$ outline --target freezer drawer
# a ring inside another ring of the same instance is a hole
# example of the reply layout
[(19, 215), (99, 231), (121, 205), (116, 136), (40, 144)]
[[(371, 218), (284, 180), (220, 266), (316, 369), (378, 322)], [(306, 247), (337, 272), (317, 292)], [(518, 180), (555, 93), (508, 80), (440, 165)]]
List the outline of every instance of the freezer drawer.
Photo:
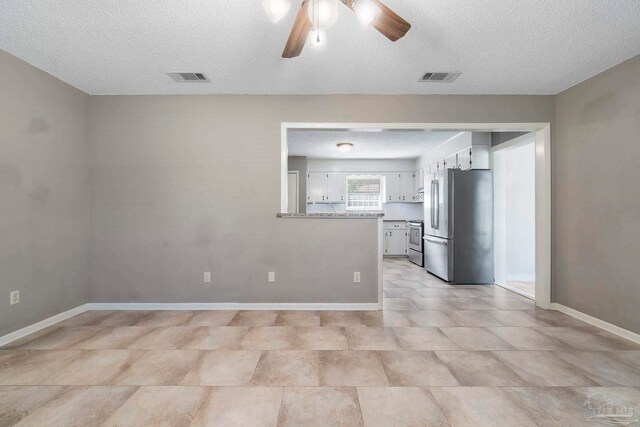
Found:
[(446, 281), (449, 282), (454, 280), (453, 273), (453, 246), (454, 244), (452, 239), (445, 239), (428, 235), (424, 237), (424, 261), (426, 270)]

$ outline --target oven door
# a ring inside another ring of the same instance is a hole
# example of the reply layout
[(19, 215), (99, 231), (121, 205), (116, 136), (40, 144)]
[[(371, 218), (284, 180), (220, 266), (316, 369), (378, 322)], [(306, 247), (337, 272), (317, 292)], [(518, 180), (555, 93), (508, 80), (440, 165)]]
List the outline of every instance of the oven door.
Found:
[(417, 252), (422, 253), (423, 251), (423, 243), (422, 226), (409, 226), (409, 248)]

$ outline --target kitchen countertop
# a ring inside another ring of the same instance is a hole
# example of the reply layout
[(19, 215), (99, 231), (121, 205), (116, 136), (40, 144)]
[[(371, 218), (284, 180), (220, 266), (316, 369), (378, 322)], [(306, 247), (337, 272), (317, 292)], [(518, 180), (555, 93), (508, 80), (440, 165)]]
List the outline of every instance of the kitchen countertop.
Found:
[(382, 213), (301, 213), (297, 214), (285, 213), (277, 213), (277, 218), (336, 218), (359, 219), (365, 219), (380, 218), (385, 215)]

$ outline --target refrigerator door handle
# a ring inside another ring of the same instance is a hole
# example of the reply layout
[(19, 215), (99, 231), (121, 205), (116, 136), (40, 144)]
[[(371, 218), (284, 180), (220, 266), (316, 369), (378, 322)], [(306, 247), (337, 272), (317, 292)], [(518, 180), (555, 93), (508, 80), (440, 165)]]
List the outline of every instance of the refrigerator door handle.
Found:
[(425, 240), (428, 242), (445, 246), (446, 246), (449, 244), (445, 241), (438, 241), (430, 239), (429, 239), (425, 237)]
[(430, 213), (430, 225), (432, 229), (434, 226), (434, 220), (433, 222), (434, 216), (434, 199), (433, 195), (434, 189), (434, 183), (433, 179), (430, 183), (431, 187), (430, 188), (430, 206), (431, 204)]
[(439, 181), (435, 179), (434, 184), (434, 194), (435, 202), (434, 200), (435, 213), (434, 224), (433, 228), (438, 230), (439, 226)]

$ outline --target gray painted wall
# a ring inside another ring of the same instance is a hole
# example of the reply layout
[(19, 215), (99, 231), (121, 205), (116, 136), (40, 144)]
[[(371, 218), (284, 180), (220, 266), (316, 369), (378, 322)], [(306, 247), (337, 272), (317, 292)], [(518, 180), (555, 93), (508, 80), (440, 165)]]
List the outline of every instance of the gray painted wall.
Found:
[(553, 294), (554, 301), (640, 334), (640, 312), (637, 305), (640, 300), (640, 200), (638, 185), (640, 178), (640, 56), (637, 56), (556, 96), (554, 133), (552, 142), (553, 176), (553, 248)]
[[(550, 122), (553, 118), (553, 98), (548, 96), (91, 96), (91, 271), (90, 302), (375, 302), (376, 298), (376, 220), (287, 220), (274, 217), (280, 208), (281, 122)], [(205, 286), (202, 282), (203, 271), (212, 271), (214, 286)], [(266, 284), (267, 271), (276, 271), (277, 284)], [(352, 271), (362, 271), (362, 284), (352, 284)]]
[[(637, 311), (640, 243), (640, 201), (637, 195), (637, 169), (640, 156), (640, 57), (634, 58), (556, 96), (118, 96), (90, 97), (0, 50), (0, 199), (3, 203), (0, 212), (0, 335), (87, 302), (87, 246), (90, 254), (90, 300), (96, 302), (191, 302), (195, 301), (290, 302), (374, 301), (375, 259), (373, 239), (376, 220), (286, 220), (274, 218), (280, 203), (280, 122), (553, 122), (553, 300), (633, 331), (640, 332), (640, 316)], [(88, 232), (87, 164), (91, 171), (91, 226)], [(21, 289), (21, 304), (8, 307), (8, 292)], [(202, 285), (202, 271), (213, 271), (214, 286)], [(351, 271), (363, 271), (363, 284), (351, 284)], [(266, 271), (276, 271), (277, 284), (266, 284)], [(87, 109), (92, 126), (87, 134)]]
[(307, 162), (307, 157), (301, 156), (288, 156), (288, 171), (299, 171), (298, 177), (299, 181), (298, 185), (299, 189), (298, 202), (298, 213), (306, 213), (307, 187), (307, 173), (308, 167)]
[[(0, 336), (87, 302), (88, 298), (88, 255), (89, 243), (88, 210), (88, 118), (89, 96), (80, 91), (0, 50)], [(9, 306), (9, 292), (20, 289), (20, 304)]]

